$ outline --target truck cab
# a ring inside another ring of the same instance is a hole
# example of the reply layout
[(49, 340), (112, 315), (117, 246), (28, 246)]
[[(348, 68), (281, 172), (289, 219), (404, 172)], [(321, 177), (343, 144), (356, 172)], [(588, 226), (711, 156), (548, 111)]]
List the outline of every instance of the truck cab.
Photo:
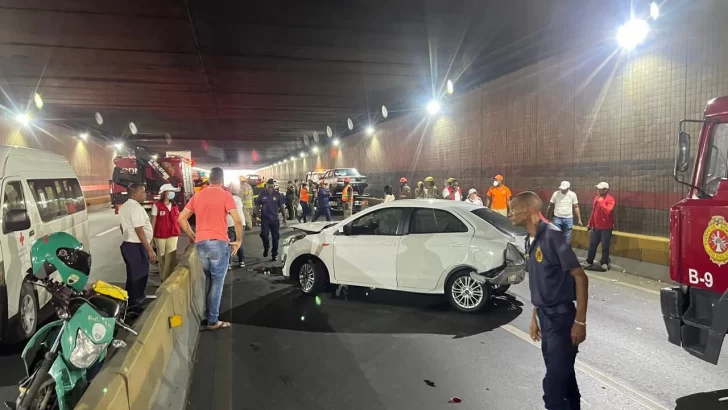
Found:
[[(708, 102), (703, 120), (683, 120), (680, 124), (674, 172), (674, 180), (687, 187), (686, 197), (671, 207), (670, 214), (670, 278), (679, 285), (660, 290), (661, 308), (669, 340), (699, 358), (713, 364), (717, 364), (725, 335), (728, 330), (728, 97), (719, 97)], [(691, 123), (700, 125), (694, 161), (691, 165), (691, 135), (684, 130)]]

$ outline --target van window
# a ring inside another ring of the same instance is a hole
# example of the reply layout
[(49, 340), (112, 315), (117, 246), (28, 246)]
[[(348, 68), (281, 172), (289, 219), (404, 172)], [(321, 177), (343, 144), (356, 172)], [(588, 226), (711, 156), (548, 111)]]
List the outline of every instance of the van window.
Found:
[(38, 207), (39, 213), (43, 222), (49, 222), (57, 218), (76, 213), (85, 210), (85, 202), (79, 182), (76, 179), (69, 178), (65, 179), (41, 179), (27, 180)]
[[(24, 199), (23, 190), (21, 181), (14, 181), (6, 184), (4, 190), (3, 209), (2, 213), (4, 221), (9, 210), (26, 210), (26, 205)], [(10, 232), (4, 231), (6, 234)]]

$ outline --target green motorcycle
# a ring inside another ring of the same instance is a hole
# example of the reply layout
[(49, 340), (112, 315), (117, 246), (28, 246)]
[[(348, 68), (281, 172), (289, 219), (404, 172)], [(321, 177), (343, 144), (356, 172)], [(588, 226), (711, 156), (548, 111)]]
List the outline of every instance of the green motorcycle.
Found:
[(123, 341), (114, 339), (117, 325), (136, 335), (123, 321), (128, 303), (128, 297), (124, 289), (102, 282), (97, 282), (92, 289), (86, 290), (91, 264), (91, 255), (83, 250), (82, 244), (71, 235), (61, 232), (45, 236), (34, 243), (31, 249), (32, 266), (25, 278), (28, 283), (45, 288), (51, 295), (51, 302), (57, 313), (59, 319), (44, 326), (29, 340), (22, 354), (27, 375), (19, 384), (20, 395), (14, 403), (6, 403), (7, 408), (23, 410), (70, 410), (74, 408), (104, 361), (109, 346), (117, 348), (127, 346)]

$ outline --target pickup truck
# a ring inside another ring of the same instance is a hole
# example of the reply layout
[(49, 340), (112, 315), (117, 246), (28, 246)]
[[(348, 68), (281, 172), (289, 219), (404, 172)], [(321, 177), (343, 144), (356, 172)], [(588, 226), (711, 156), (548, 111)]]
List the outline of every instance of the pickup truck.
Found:
[(330, 202), (332, 210), (343, 210), (341, 197), (344, 185), (345, 178), (349, 178), (354, 191), (354, 206), (353, 211), (358, 211), (362, 209), (362, 200), (370, 196), (364, 193), (368, 185), (366, 176), (361, 175), (355, 168), (336, 168), (327, 170), (319, 177), (319, 181), (323, 181), (330, 191)]

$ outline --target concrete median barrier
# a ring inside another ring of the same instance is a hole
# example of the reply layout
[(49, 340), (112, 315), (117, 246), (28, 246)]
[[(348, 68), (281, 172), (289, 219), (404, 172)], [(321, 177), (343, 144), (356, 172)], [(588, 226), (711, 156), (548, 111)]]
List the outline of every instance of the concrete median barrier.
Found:
[(110, 203), (110, 196), (108, 195), (104, 195), (106, 196), (90, 197), (85, 198), (86, 205), (89, 206), (100, 205)]
[(156, 293), (157, 298), (145, 311), (134, 326), (139, 335), (127, 337), (127, 347), (115, 353), (87, 390), (76, 409), (83, 410), (140, 410), (170, 408), (183, 408), (201, 321), (204, 313), (205, 295), (205, 278), (193, 247), (190, 247), (171, 277), (160, 286)]

